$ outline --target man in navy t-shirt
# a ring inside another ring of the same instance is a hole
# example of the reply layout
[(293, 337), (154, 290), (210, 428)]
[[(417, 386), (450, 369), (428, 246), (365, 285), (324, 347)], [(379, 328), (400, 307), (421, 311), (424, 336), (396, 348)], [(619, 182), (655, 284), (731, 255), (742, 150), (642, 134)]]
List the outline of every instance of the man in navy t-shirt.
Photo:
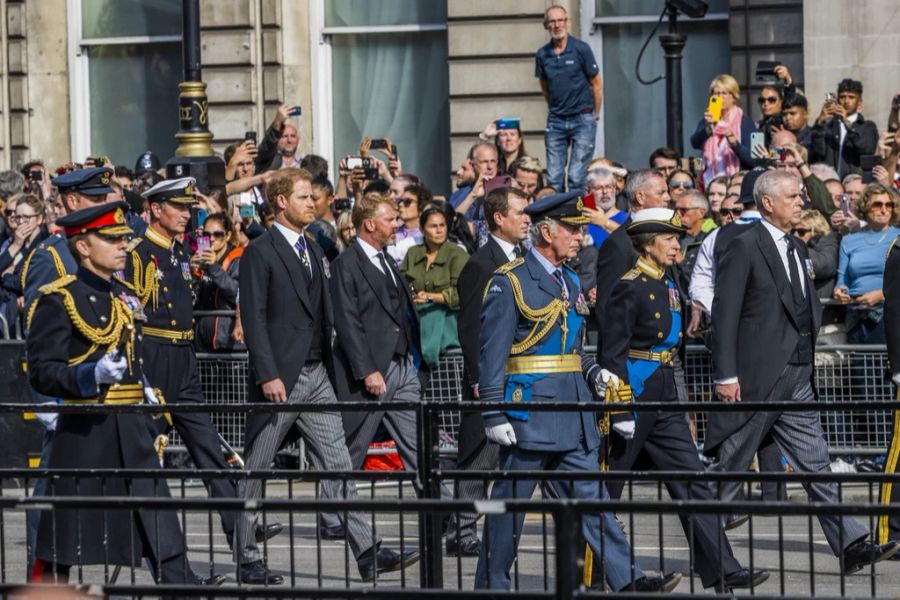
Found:
[(564, 7), (552, 6), (545, 12), (544, 25), (551, 35), (551, 41), (539, 49), (536, 55), (535, 76), (540, 79), (543, 94), (549, 105), (548, 121), (545, 136), (547, 159), (548, 185), (559, 191), (564, 191), (564, 176), (568, 159), (568, 191), (581, 190), (587, 166), (593, 155), (597, 121), (600, 115), (602, 96), (602, 85), (598, 67), (590, 47), (585, 43), (568, 34), (568, 16)]

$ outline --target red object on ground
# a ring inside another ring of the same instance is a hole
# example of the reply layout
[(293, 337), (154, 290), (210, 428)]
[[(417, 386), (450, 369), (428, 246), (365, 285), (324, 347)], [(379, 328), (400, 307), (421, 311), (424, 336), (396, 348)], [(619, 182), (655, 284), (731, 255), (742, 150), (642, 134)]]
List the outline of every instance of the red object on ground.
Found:
[(374, 442), (370, 444), (369, 449), (378, 451), (375, 453), (371, 453), (367, 455), (363, 467), (365, 471), (396, 471), (403, 470), (403, 464), (396, 450), (396, 445), (394, 441), (389, 441), (385, 442)]

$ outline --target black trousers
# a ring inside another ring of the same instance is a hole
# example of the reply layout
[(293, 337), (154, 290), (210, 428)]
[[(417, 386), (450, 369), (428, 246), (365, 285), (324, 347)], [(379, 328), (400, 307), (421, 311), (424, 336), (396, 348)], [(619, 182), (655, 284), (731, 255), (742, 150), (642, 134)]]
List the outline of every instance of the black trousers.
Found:
[[(885, 466), (885, 473), (894, 474), (898, 473), (898, 462), (900, 462), (900, 410), (894, 410), (893, 417), (892, 439), (890, 443)], [(884, 544), (891, 540), (900, 540), (900, 513), (893, 512), (880, 517), (878, 523), (878, 543)], [(900, 482), (885, 482), (881, 488), (881, 503), (900, 503)], [(900, 388), (898, 388), (896, 397), (900, 401)]]
[[(634, 439), (626, 440), (613, 431), (610, 436), (611, 448), (608, 462), (610, 471), (630, 470), (640, 457), (646, 457), (655, 469), (666, 471), (704, 471), (683, 412), (638, 412)], [(722, 516), (710, 514), (679, 514), (683, 529), (693, 550), (694, 567), (706, 588), (713, 585), (724, 576), (740, 570), (741, 566), (734, 557), (731, 547), (725, 535)], [(661, 366), (645, 383), (645, 388), (637, 400), (678, 403), (674, 369)], [(715, 495), (707, 482), (668, 481), (665, 485), (672, 500), (687, 500), (712, 501)], [(613, 482), (608, 486), (611, 498), (617, 499), (621, 497), (623, 486), (621, 482)]]
[[(155, 343), (151, 337), (145, 335), (142, 350), (144, 360), (143, 370), (151, 385), (161, 390), (167, 403), (205, 403), (197, 368), (197, 361), (193, 348), (189, 345), (177, 345), (167, 342)], [(197, 469), (229, 470), (219, 443), (218, 433), (208, 413), (173, 412), (172, 416), (174, 428), (178, 431)], [(214, 498), (236, 498), (237, 492), (235, 480), (219, 479), (203, 480), (210, 496)], [(233, 535), (236, 513), (232, 511), (219, 511), (223, 532), (229, 537)], [(160, 433), (164, 433), (167, 425), (164, 419), (158, 419)]]
[[(460, 433), (465, 428), (471, 431), (466, 435), (459, 435), (460, 444), (458, 449), (456, 469), (461, 471), (470, 470), (495, 470), (499, 468), (499, 448), (497, 444), (488, 442), (484, 434), (484, 423), (480, 416), (473, 413), (463, 413), (460, 425)], [(477, 537), (477, 523), (478, 514), (473, 512), (462, 512), (454, 515), (451, 528), (448, 532), (448, 540), (457, 538), (461, 541)], [(462, 479), (454, 481), (450, 490), (456, 500), (479, 500), (487, 498), (486, 480)]]

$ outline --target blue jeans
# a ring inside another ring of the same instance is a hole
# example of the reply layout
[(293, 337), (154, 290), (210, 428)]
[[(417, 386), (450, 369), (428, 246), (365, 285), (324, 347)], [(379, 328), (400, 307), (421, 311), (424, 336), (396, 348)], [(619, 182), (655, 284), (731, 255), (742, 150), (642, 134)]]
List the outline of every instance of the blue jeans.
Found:
[[(568, 160), (568, 191), (582, 190), (587, 167), (593, 156), (597, 123), (591, 112), (568, 117), (549, 116), (545, 133), (545, 142), (547, 157), (547, 184), (560, 192), (564, 191), (563, 180)], [(571, 156), (568, 155), (571, 145)]]

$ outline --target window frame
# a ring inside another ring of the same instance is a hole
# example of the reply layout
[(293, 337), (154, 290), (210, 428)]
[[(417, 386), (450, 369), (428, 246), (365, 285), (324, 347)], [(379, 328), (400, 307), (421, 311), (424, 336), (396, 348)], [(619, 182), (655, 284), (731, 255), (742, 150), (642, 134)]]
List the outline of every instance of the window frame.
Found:
[(88, 50), (93, 47), (115, 45), (146, 45), (160, 43), (182, 42), (182, 35), (150, 35), (84, 38), (82, 23), (82, 0), (67, 0), (68, 67), (70, 120), (70, 153), (72, 162), (76, 162), (84, 157), (89, 156), (92, 150), (90, 82), (90, 61)]
[[(600, 71), (601, 81), (606, 82), (605, 77), (603, 55), (603, 28), (609, 26), (632, 24), (656, 23), (659, 19), (659, 15), (637, 15), (601, 17), (596, 14), (596, 3), (592, 0), (581, 0), (581, 39), (587, 43), (592, 49)], [(606, 156), (605, 139), (605, 101), (601, 108), (601, 114), (597, 125), (595, 141), (595, 156)], [(688, 19), (692, 21), (728, 21), (729, 15), (726, 11), (716, 13), (708, 13), (701, 19)], [(666, 32), (661, 28), (657, 34)]]
[(360, 34), (408, 33), (446, 31), (448, 27), (446, 22), (442, 24), (410, 24), (363, 26), (338, 26), (326, 27), (325, 22), (325, 0), (310, 0), (310, 53), (312, 68), (312, 97), (313, 153), (329, 158), (329, 179), (336, 182), (337, 168), (332, 159), (334, 150), (332, 63), (332, 41), (334, 36)]

